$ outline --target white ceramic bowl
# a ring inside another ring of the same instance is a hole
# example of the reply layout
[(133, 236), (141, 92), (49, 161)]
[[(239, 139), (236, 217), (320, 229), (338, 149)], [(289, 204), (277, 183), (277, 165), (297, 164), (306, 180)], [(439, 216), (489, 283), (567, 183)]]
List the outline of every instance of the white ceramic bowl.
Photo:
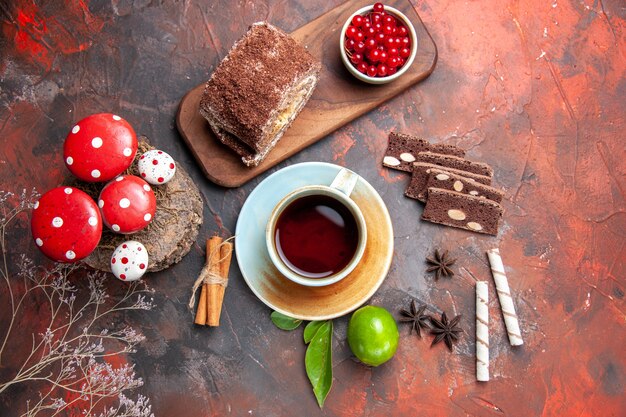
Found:
[(373, 10), (373, 4), (362, 8), (353, 13), (346, 21), (341, 31), (339, 44), (342, 61), (350, 73), (358, 79), (369, 84), (385, 84), (395, 80), (404, 74), (412, 64), (416, 56), (418, 39), (413, 25), (409, 19), (400, 11), (392, 7), (385, 5), (385, 12), (391, 14), (403, 23), (409, 31), (409, 36), (411, 40), (411, 53), (401, 68), (397, 72), (392, 75), (384, 77), (371, 77), (366, 74), (359, 72), (350, 61), (345, 50), (345, 34), (347, 29), (350, 25), (353, 17), (357, 15), (364, 15)]

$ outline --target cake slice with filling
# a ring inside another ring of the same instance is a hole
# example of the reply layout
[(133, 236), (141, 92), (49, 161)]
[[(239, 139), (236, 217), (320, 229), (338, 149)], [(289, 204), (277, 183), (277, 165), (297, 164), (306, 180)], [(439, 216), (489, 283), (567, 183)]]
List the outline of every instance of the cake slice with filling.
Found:
[(200, 104), (200, 114), (207, 120), (210, 127), (220, 141), (240, 155), (244, 164), (248, 166), (256, 166), (263, 160), (280, 139), (309, 99), (319, 79), (321, 64), (301, 45), (281, 30), (265, 22), (254, 23), (245, 35), (235, 43), (227, 55), (215, 70), (206, 85)]

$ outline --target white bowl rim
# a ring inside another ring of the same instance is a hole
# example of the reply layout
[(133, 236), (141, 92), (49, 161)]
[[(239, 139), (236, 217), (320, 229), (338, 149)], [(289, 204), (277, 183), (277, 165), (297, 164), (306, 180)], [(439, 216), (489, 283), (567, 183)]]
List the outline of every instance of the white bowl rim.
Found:
[(403, 21), (409, 31), (411, 39), (411, 54), (401, 69), (391, 76), (381, 77), (371, 77), (358, 71), (349, 60), (346, 53), (344, 44), (345, 40), (345, 33), (354, 16), (363, 14), (373, 9), (373, 4), (362, 8), (351, 14), (344, 24), (341, 31), (339, 44), (342, 60), (349, 72), (357, 78), (367, 83), (374, 84), (385, 84), (395, 80), (405, 73), (413, 63), (416, 56), (418, 41), (414, 26), (407, 16), (399, 10), (393, 7), (385, 5), (385, 12), (390, 12)]

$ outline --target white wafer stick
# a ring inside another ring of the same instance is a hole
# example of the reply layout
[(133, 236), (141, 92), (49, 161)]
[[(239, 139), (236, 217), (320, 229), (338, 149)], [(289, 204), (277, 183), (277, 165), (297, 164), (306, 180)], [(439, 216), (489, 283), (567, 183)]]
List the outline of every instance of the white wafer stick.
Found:
[(503, 264), (498, 247), (487, 252), (500, 303), (502, 310), (507, 331), (511, 346), (518, 346), (523, 344), (517, 316), (515, 310)]
[(488, 281), (478, 281), (476, 284), (476, 376), (478, 381), (489, 381), (489, 343), (488, 320)]

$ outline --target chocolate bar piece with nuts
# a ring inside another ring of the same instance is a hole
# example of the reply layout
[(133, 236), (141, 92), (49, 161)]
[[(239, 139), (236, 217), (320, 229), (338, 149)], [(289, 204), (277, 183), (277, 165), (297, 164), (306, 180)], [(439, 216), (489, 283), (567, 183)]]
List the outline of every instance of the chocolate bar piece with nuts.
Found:
[(411, 180), (405, 192), (405, 196), (423, 201), (420, 195), (425, 194), (427, 190), (427, 183), (433, 169), (438, 169), (450, 173), (472, 179), (478, 183), (487, 185), (491, 185), (491, 177), (471, 173), (450, 168), (445, 168), (438, 165), (419, 162), (413, 163), (413, 170)]
[(477, 162), (455, 156), (431, 152), (419, 152), (416, 158), (416, 162), (420, 162), (429, 163), (442, 166), (443, 167), (456, 169), (490, 177), (493, 177), (493, 169), (488, 165), (481, 162)]
[(388, 139), (388, 146), (383, 159), (383, 166), (401, 171), (412, 172), (412, 164), (416, 159), (417, 153), (427, 151), (463, 157), (465, 154), (464, 150), (453, 145), (439, 144), (432, 144), (426, 140), (415, 136), (400, 133), (390, 132)]
[(426, 202), (427, 196), (427, 190), (430, 188), (439, 188), (488, 199), (500, 203), (504, 195), (504, 192), (488, 185), (483, 184), (471, 178), (462, 175), (451, 172), (453, 170), (446, 170), (432, 168), (427, 169), (428, 175), (426, 183), (422, 191), (417, 196), (418, 201)]
[(464, 229), (484, 234), (497, 235), (499, 222), (503, 213), (503, 209), (500, 204), (490, 200), (470, 195), (448, 190), (436, 188), (429, 188), (427, 201), (422, 215), (422, 219), (431, 222)]

